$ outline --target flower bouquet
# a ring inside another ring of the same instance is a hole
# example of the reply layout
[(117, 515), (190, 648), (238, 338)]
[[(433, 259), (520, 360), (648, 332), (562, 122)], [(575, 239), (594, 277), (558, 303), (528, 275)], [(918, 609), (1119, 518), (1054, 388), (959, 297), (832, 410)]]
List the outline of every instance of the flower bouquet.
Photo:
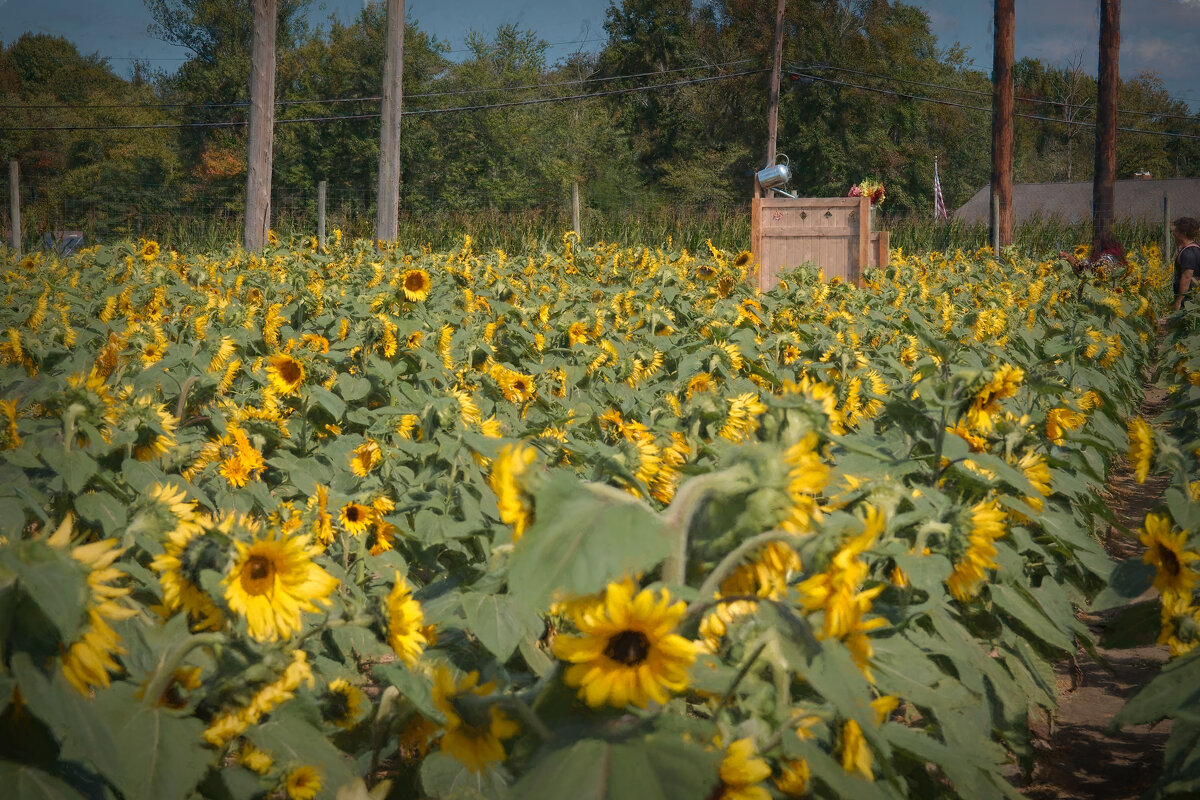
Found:
[(884, 185), (870, 179), (866, 179), (851, 188), (846, 196), (851, 197), (855, 197), (866, 196), (872, 205), (881, 205), (886, 196)]

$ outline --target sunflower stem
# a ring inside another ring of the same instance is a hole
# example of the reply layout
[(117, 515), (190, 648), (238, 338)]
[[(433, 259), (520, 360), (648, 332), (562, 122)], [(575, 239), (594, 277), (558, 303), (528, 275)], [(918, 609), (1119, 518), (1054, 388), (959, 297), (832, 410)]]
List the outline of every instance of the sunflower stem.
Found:
[(718, 709), (724, 707), (731, 699), (737, 687), (746, 676), (751, 668), (761, 655), (767, 646), (767, 641), (763, 640), (755, 649), (741, 667), (723, 696), (717, 707)]
[(185, 380), (180, 388), (180, 395), (176, 407), (175, 416), (178, 421), (182, 421), (186, 408), (186, 402), (190, 389), (200, 378), (195, 375), (191, 375)]
[(708, 607), (708, 603), (716, 593), (720, 585), (747, 555), (763, 545), (774, 541), (796, 539), (796, 535), (780, 529), (775, 529), (747, 539), (723, 558), (704, 581), (698, 592), (698, 598), (688, 607), (685, 617), (693, 616)]
[(194, 634), (179, 644), (174, 650), (165, 655), (160, 659), (158, 668), (148, 684), (143, 697), (143, 704), (147, 706), (154, 706), (169, 686), (175, 671), (179, 667), (186, 655), (196, 648), (221, 643), (226, 639), (223, 634), (214, 632)]
[(673, 548), (663, 565), (663, 579), (665, 584), (681, 586), (685, 584), (690, 527), (703, 502), (710, 493), (725, 495), (738, 494), (750, 488), (753, 480), (753, 473), (745, 464), (694, 478), (684, 483), (671, 505), (665, 512), (665, 521), (674, 534)]
[(507, 696), (498, 700), (499, 704), (513, 711), (544, 741), (549, 742), (554, 739), (553, 733), (529, 706), (520, 698), (513, 696)]

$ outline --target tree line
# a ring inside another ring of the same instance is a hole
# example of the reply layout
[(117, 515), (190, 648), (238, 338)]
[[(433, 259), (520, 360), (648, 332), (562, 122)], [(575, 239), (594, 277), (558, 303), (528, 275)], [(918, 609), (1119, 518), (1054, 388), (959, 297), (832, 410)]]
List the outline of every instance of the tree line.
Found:
[[(620, 0), (608, 8), (601, 48), (551, 60), (549, 44), (533, 29), (505, 24), (492, 33), (470, 32), (462, 59), (410, 17), (405, 31), (401, 206), (409, 212), (473, 208), (516, 209), (565, 201), (576, 182), (590, 207), (729, 206), (749, 199), (753, 170), (762, 166), (774, 4), (752, 0)], [(129, 78), (60, 37), (28, 33), (0, 50), (0, 156), (19, 159), (29, 203), (45, 225), (81, 225), (80, 214), (116, 225), (133, 215), (156, 213), (239, 213), (245, 200), (246, 127), (196, 125), (245, 121), (250, 63), (250, 16), (247, 0), (146, 0), (157, 37), (189, 49), (190, 57), (173, 73), (136, 64)], [(887, 187), (886, 214), (926, 213), (931, 209), (935, 155), (948, 208), (957, 207), (989, 180), (989, 116), (991, 80), (959, 47), (938, 42), (922, 9), (889, 0), (791, 0), (786, 13), (778, 150), (791, 158), (794, 191), (810, 196), (839, 196), (867, 177)], [(317, 20), (311, 0), (280, 0), (273, 183), (276, 196), (303, 195), (326, 179), (334, 203), (373, 205), (379, 143), (379, 100), (314, 101), (379, 97), (384, 56), (384, 6), (369, 2), (352, 21)], [(1094, 132), (1083, 124), (1094, 119), (1096, 83), (1079, 56), (1065, 66), (1024, 59), (1015, 66), (1017, 109), (1016, 131), (1014, 178), (1017, 182), (1086, 181), (1092, 176)], [(1200, 175), (1200, 140), (1123, 132), (1118, 139), (1118, 176), (1188, 177)], [(1200, 117), (1172, 98), (1153, 74), (1125, 77), (1119, 93), (1121, 127), (1200, 135)], [(603, 96), (545, 104), (477, 107), (587, 94)], [(661, 84), (679, 84), (648, 91), (628, 91)]]

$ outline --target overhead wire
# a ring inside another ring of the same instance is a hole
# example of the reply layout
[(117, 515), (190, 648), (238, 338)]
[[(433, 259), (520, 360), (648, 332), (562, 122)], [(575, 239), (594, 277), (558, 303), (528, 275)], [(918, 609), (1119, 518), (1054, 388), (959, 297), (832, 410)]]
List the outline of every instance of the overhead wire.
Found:
[[(905, 84), (939, 89), (978, 96), (991, 97), (993, 92), (902, 78), (895, 76), (878, 74), (850, 68), (822, 64), (805, 67), (788, 66), (794, 70), (827, 70), (847, 73)], [(1146, 116), (1193, 121), (1200, 121), (1200, 115), (1180, 115), (1161, 112), (1126, 109), (1118, 109), (1118, 114)], [(1015, 95), (1014, 100), (1068, 108), (1090, 109), (1092, 106), (1071, 103), (1043, 98)], [(1172, 98), (1171, 102), (1183, 103)]]
[[(532, 84), (452, 90), (406, 94), (405, 98), (422, 98), (478, 94), (491, 92), (518, 91), (624, 80), (694, 71), (703, 69), (712, 70), (757, 61), (753, 57), (713, 64), (702, 64), (657, 71)], [(0, 110), (81, 110), (123, 108), (192, 108), (198, 109), (244, 108), (249, 106), (249, 100), (211, 103), (108, 103), (86, 104), (0, 104)], [(277, 100), (273, 103), (277, 106), (330, 104), (381, 101), (382, 95), (366, 96)]]
[[(687, 79), (677, 81), (570, 95), (527, 99), (497, 103), (425, 109), (402, 109), (402, 116), (416, 116), (540, 105), (638, 93), (648, 91), (706, 83), (763, 73), (767, 69), (755, 69), (719, 75)], [(241, 120), (182, 123), (159, 123), (128, 125), (72, 125), (12, 126), (0, 127), (0, 132), (35, 131), (130, 130), (180, 129), (195, 128), (238, 127), (248, 126), (248, 121)], [(361, 114), (316, 116), (293, 118), (278, 118), (274, 120), (275, 125), (301, 123), (362, 120), (380, 118), (379, 112)]]
[[(987, 113), (992, 113), (992, 108), (970, 105), (949, 100), (922, 96), (875, 87), (861, 85), (792, 70), (790, 72), (812, 80), (887, 95)], [(1059, 118), (1021, 112), (1013, 112), (1014, 117), (1061, 124), (1095, 128), (1097, 123), (1092, 122)], [(1191, 139), (1200, 140), (1200, 135), (1167, 131), (1158, 131), (1140, 128), (1133, 128), (1118, 126), (1117, 130), (1122, 132), (1151, 135), (1170, 138)]]

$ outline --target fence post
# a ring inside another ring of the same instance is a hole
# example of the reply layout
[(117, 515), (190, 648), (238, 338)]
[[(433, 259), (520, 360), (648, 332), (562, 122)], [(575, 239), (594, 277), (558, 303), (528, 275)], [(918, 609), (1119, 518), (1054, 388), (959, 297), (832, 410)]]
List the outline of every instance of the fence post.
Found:
[(317, 236), (320, 248), (324, 250), (326, 242), (326, 206), (327, 184), (327, 180), (322, 180), (318, 182), (317, 195)]
[(571, 204), (572, 228), (581, 241), (582, 239), (580, 205), (580, 198), (578, 181), (573, 181), (571, 192)]
[(1169, 196), (1164, 192), (1163, 199), (1163, 244), (1162, 257), (1164, 265), (1170, 263), (1171, 255), (1173, 247), (1173, 243), (1171, 213), (1171, 205)]
[(10, 184), (10, 208), (12, 243), (15, 253), (18, 258), (22, 255), (22, 243), (20, 209), (19, 182), (19, 162), (15, 159), (11, 159), (9, 164)]
[[(991, 232), (991, 243), (994, 255), (997, 259), (999, 258), (1001, 233), (999, 224), (993, 224)], [(993, 191), (991, 196), (992, 204), (992, 220), (999, 220), (1001, 200), (999, 194)]]

